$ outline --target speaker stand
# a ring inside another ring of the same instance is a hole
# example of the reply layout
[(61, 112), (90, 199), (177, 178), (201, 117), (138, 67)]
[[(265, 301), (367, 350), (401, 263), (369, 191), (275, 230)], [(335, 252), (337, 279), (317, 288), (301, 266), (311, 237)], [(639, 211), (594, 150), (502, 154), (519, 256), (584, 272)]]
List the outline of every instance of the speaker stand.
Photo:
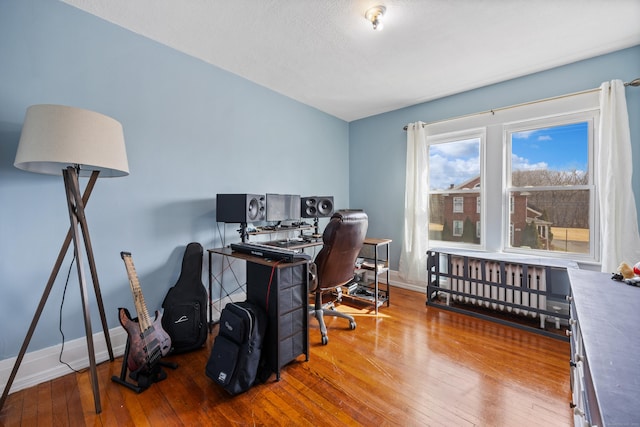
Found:
[(247, 224), (246, 222), (242, 222), (241, 224), (240, 222), (240, 228), (238, 231), (240, 235), (241, 239), (241, 240), (243, 243), (247, 241), (248, 237)]

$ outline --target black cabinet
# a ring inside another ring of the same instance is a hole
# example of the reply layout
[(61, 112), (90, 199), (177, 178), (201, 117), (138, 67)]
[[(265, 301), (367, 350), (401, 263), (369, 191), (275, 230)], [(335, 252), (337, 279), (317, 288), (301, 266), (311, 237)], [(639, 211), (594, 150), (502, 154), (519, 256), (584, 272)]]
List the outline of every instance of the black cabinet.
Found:
[(303, 354), (309, 359), (308, 314), (308, 261), (289, 263), (256, 263), (247, 261), (247, 300), (257, 304), (267, 312), (268, 321), (265, 346), (263, 350), (267, 355), (267, 363), (280, 379), (280, 368)]

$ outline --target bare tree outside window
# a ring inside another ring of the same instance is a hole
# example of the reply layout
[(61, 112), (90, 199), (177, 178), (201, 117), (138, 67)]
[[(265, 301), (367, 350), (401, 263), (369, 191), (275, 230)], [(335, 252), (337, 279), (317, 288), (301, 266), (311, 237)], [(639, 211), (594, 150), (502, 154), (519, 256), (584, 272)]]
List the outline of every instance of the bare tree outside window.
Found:
[(512, 247), (536, 249), (549, 251), (588, 254), (590, 250), (591, 206), (590, 200), (592, 191), (589, 167), (589, 148), (590, 122), (580, 122), (510, 133), (511, 161), (510, 186), (508, 190), (513, 204), (510, 214), (510, 221), (513, 226)]

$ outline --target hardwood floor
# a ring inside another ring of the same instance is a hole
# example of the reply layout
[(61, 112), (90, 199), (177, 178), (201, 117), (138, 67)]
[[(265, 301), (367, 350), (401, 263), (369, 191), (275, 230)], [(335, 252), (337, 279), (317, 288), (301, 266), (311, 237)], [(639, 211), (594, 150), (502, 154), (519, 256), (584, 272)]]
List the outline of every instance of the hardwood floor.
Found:
[(179, 364), (177, 370), (167, 370), (167, 379), (138, 394), (109, 380), (112, 375), (119, 375), (122, 358), (100, 364), (98, 368), (102, 413), (96, 415), (88, 371), (68, 375), (10, 395), (0, 415), (0, 424), (7, 426), (63, 425), (148, 426), (251, 426), (255, 425), (322, 426), (352, 425), (377, 426), (571, 426), (569, 367), (569, 343), (425, 305), (425, 295), (393, 287), (391, 307), (382, 307), (377, 318), (370, 310), (342, 305), (338, 309), (355, 313), (358, 327), (352, 332), (344, 319), (328, 318), (329, 344), (322, 347), (317, 323), (311, 318), (311, 354), (308, 363), (302, 357), (283, 368), (280, 382), (274, 378), (232, 398), (205, 376), (204, 369), (217, 326), (203, 350), (166, 358)]

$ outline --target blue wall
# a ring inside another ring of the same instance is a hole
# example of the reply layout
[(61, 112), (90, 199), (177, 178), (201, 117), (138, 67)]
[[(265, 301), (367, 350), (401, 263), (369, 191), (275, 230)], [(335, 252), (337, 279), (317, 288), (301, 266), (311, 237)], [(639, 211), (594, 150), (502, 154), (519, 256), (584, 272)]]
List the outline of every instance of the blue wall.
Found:
[[(640, 76), (640, 45), (631, 48), (561, 67), (425, 103), (351, 122), (349, 128), (350, 174), (350, 206), (364, 209), (370, 215), (368, 236), (391, 238), (395, 242), (391, 244), (392, 254), (392, 268), (397, 270), (403, 229), (406, 146), (406, 133), (402, 128), (408, 123), (419, 121), (432, 122), (465, 115), (599, 87), (602, 82), (617, 79), (627, 82)], [(630, 122), (634, 163), (640, 164), (640, 88), (626, 87), (626, 93)], [(640, 203), (640, 173), (634, 173), (633, 180), (636, 203)]]
[[(86, 209), (109, 326), (117, 327), (117, 306), (134, 310), (125, 269), (119, 254), (123, 249), (132, 253), (149, 310), (159, 308), (168, 288), (176, 282), (185, 245), (196, 240), (206, 248), (221, 246), (221, 235), (226, 235), (226, 242), (238, 238), (237, 224), (218, 227), (215, 221), (215, 193), (287, 193), (305, 195), (334, 195), (337, 207), (348, 207), (348, 123), (128, 31), (56, 0), (1, 0), (0, 5), (0, 321), (0, 360), (17, 355), (69, 225), (62, 178), (25, 172), (12, 166), (27, 106), (42, 103), (64, 104), (97, 111), (119, 120), (123, 124), (131, 175), (123, 178), (99, 179)], [(61, 343), (57, 318), (66, 275), (72, 258), (67, 256), (32, 341), (29, 351)], [(85, 335), (75, 269), (71, 276), (63, 309), (63, 327), (66, 341)], [(92, 303), (93, 328), (100, 330), (96, 309)]]
[[(0, 360), (17, 354), (69, 225), (61, 178), (24, 172), (12, 167), (26, 108), (37, 103), (60, 103), (93, 110), (112, 116), (123, 124), (131, 173), (129, 177), (99, 180), (88, 205), (87, 213), (109, 325), (117, 327), (117, 306), (133, 308), (129, 287), (119, 251), (131, 250), (149, 308), (159, 307), (168, 288), (176, 281), (185, 244), (196, 240), (209, 249), (237, 237), (236, 225), (218, 226), (215, 222), (215, 193), (279, 193), (334, 195), (337, 207), (365, 208), (370, 218), (369, 236), (392, 238), (392, 268), (397, 269), (402, 234), (406, 136), (402, 126), (417, 120), (434, 121), (596, 87), (616, 77), (627, 81), (640, 75), (640, 46), (559, 68), (415, 106), (348, 123), (325, 114), (224, 71), (108, 23), (55, 0), (1, 0), (0, 5), (0, 320)], [(59, 343), (58, 314), (66, 275), (71, 259), (67, 256), (29, 350), (35, 350)], [(67, 341), (84, 335), (77, 280), (73, 271), (64, 304), (63, 327)], [(640, 159), (640, 88), (627, 88), (635, 161)], [(640, 174), (634, 175), (636, 199), (640, 200)], [(96, 308), (92, 306), (93, 324), (97, 328)], [(299, 160), (312, 161), (308, 166), (298, 167)]]

